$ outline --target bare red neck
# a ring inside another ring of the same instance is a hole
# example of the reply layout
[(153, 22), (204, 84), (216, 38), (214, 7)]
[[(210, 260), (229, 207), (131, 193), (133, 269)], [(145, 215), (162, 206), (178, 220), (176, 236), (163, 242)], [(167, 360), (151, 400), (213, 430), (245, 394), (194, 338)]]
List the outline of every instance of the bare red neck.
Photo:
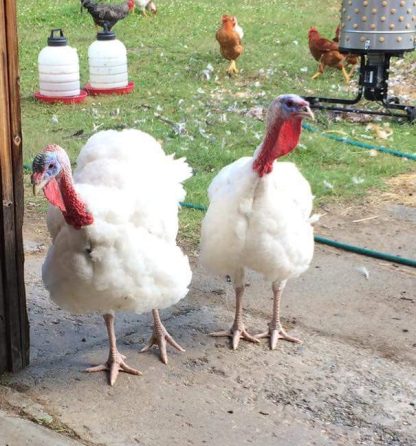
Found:
[(274, 161), (279, 157), (286, 155), (296, 147), (298, 143), (301, 131), (301, 118), (294, 118), (289, 120), (285, 120), (277, 119), (268, 129), (260, 151), (253, 163), (253, 168), (258, 174), (261, 177), (272, 172)]
[(62, 212), (66, 222), (76, 229), (92, 224), (94, 221), (92, 214), (88, 212), (85, 204), (79, 196), (74, 187), (71, 175), (66, 172), (65, 171), (60, 181), (60, 188), (64, 204), (66, 210)]
[(72, 177), (70, 170), (64, 170), (59, 180), (51, 179), (44, 189), (45, 196), (51, 204), (57, 207), (61, 210), (67, 224), (72, 226), (76, 229), (92, 224), (94, 221), (92, 214), (88, 212), (85, 204), (79, 196), (74, 187)]

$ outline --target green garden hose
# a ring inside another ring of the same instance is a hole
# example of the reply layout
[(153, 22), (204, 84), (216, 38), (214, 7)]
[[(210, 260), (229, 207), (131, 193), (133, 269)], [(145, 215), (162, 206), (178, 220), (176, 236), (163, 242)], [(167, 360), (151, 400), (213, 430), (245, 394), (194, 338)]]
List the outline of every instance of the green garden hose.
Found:
[[(321, 132), (321, 135), (326, 138), (329, 139), (347, 144), (363, 149), (370, 150), (374, 150), (394, 156), (399, 157), (406, 158), (411, 160), (416, 161), (416, 154), (410, 153), (406, 153), (393, 149), (388, 148), (383, 146), (379, 146), (358, 141), (351, 139), (347, 137), (330, 134), (326, 134)], [(319, 130), (308, 123), (303, 122), (302, 126), (304, 129), (314, 133), (318, 132)]]

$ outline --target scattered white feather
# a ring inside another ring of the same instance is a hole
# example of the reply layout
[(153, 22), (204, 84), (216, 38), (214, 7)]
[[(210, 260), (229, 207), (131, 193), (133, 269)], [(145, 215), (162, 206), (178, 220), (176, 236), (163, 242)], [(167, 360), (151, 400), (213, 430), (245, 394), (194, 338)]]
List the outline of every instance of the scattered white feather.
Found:
[(174, 133), (177, 135), (182, 135), (186, 133), (186, 123), (184, 122), (179, 122), (181, 123), (176, 123), (173, 127)]
[(365, 266), (361, 266), (354, 268), (360, 273), (368, 280), (370, 276), (369, 272)]
[(207, 139), (211, 138), (210, 137), (202, 127), (199, 127), (198, 130), (201, 136)]
[(205, 69), (202, 71), (202, 75), (205, 80), (209, 81), (211, 78), (211, 72)]
[(352, 177), (352, 182), (357, 185), (360, 184), (364, 183), (365, 180), (363, 178), (355, 176)]
[(334, 186), (328, 181), (324, 179), (323, 181), (324, 187), (331, 190), (334, 189)]
[(214, 72), (214, 68), (213, 68), (212, 64), (209, 63), (206, 68), (202, 71), (202, 74), (205, 80), (210, 80), (213, 72)]
[(317, 213), (319, 214), (314, 214), (310, 217), (308, 221), (312, 225), (318, 222), (322, 216), (322, 214)]
[(54, 124), (58, 124), (59, 122), (58, 116), (54, 114), (53, 116), (52, 114), (51, 121)]
[(97, 124), (93, 123), (93, 132), (96, 132), (102, 125), (103, 127), (103, 123)]

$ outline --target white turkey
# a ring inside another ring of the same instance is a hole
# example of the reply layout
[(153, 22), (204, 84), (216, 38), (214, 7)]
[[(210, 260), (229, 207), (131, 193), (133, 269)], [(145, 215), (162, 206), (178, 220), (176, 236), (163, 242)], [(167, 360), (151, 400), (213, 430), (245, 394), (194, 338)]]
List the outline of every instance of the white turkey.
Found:
[(113, 385), (120, 370), (136, 375), (141, 373), (128, 366), (117, 349), (114, 328), (114, 312), (121, 311), (141, 313), (153, 310), (154, 322), (153, 334), (145, 350), (155, 344), (159, 345), (162, 361), (167, 363), (166, 342), (179, 350), (184, 351), (170, 336), (161, 322), (158, 311), (176, 303), (186, 295), (191, 278), (191, 272), (188, 260), (176, 243), (178, 224), (178, 203), (186, 195), (181, 183), (191, 176), (191, 171), (184, 158), (178, 159), (166, 155), (157, 141), (147, 133), (132, 129), (120, 131), (110, 130), (98, 132), (89, 139), (78, 156), (77, 167), (72, 178), (70, 161), (65, 151), (57, 145), (48, 145), (34, 158), (32, 180), (34, 193), (41, 188), (51, 205), (48, 212), (47, 223), (52, 242), (42, 269), (43, 280), (52, 300), (64, 309), (77, 314), (96, 312), (103, 314), (108, 333), (110, 347), (108, 361), (104, 364), (86, 370), (93, 371), (109, 370), (109, 382)]
[[(312, 259), (314, 244), (310, 214), (312, 209), (312, 196), (310, 186), (294, 164), (289, 162), (277, 162), (276, 159), (287, 154), (295, 148), (300, 136), (302, 119), (307, 117), (314, 118), (307, 102), (297, 95), (287, 94), (276, 97), (268, 110), (266, 136), (252, 157), (243, 157), (223, 168), (213, 180), (208, 189), (210, 204), (202, 225), (200, 261), (212, 273), (230, 276), (235, 290), (236, 302), (235, 320), (230, 330), (212, 333), (213, 336), (227, 336), (232, 338), (232, 348), (237, 349), (240, 339), (258, 343), (258, 338), (270, 337), (270, 348), (275, 349), (279, 338), (294, 342), (301, 342), (286, 333), (280, 322), (280, 299), (287, 280), (298, 276), (307, 269)], [(246, 331), (242, 318), (242, 300), (245, 283), (244, 277), (246, 268), (256, 271), (272, 282), (274, 300), (272, 318), (267, 331), (254, 337)]]

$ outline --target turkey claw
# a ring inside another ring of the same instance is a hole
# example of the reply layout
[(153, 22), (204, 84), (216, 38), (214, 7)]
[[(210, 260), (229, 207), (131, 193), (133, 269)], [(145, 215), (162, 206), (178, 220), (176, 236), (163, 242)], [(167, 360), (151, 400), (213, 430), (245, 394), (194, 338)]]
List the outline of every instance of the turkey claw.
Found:
[(225, 331), (214, 332), (209, 334), (210, 336), (217, 337), (231, 337), (232, 339), (232, 347), (235, 351), (238, 347), (240, 339), (242, 339), (255, 343), (259, 343), (259, 340), (255, 337), (251, 335), (247, 332), (245, 328), (238, 329), (234, 329), (232, 328), (231, 330)]
[(276, 327), (276, 329), (270, 329), (267, 331), (260, 334), (256, 335), (256, 339), (269, 338), (270, 338), (270, 347), (271, 351), (276, 349), (278, 340), (281, 339), (291, 342), (296, 343), (303, 343), (300, 339), (293, 337), (287, 334), (283, 328), (282, 327), (279, 331)]
[(163, 363), (166, 364), (168, 363), (167, 348), (167, 344), (169, 344), (176, 349), (181, 352), (185, 352), (185, 349), (178, 344), (167, 331), (163, 325), (159, 329), (155, 328), (153, 333), (148, 342), (146, 346), (140, 350), (140, 353), (148, 351), (154, 345), (158, 345), (160, 352), (160, 358)]
[(115, 355), (110, 357), (105, 364), (102, 364), (88, 368), (85, 371), (89, 373), (104, 371), (109, 371), (109, 385), (113, 386), (117, 378), (120, 371), (139, 376), (142, 375), (142, 372), (127, 365), (124, 360), (127, 357), (118, 353)]

